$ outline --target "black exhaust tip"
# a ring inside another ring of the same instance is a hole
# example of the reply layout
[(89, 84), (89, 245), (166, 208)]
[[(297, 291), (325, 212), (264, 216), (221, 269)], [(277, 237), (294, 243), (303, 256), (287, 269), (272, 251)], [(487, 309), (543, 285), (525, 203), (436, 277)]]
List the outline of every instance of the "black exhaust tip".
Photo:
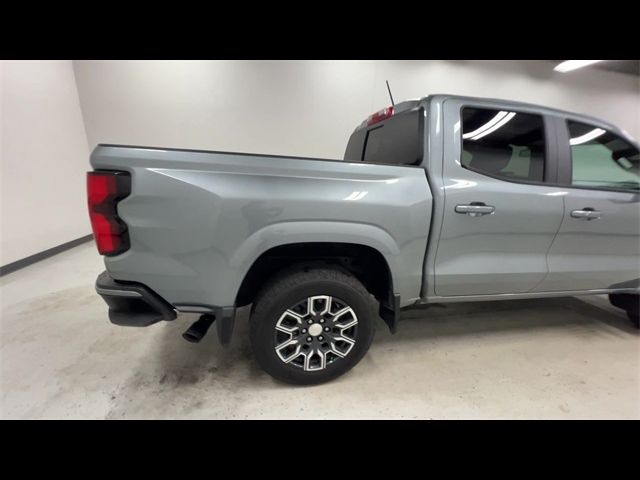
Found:
[(194, 343), (199, 343), (206, 334), (208, 330), (215, 320), (215, 316), (210, 314), (204, 314), (196, 321), (182, 334), (183, 338), (189, 342)]

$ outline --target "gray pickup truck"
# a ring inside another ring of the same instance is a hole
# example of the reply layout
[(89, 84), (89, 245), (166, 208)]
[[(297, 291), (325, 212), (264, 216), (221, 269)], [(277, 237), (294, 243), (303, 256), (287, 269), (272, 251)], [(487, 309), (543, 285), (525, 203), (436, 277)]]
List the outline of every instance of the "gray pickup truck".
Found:
[(197, 342), (214, 322), (223, 345), (231, 339), (236, 308), (251, 305), (250, 340), (257, 363), (273, 377), (290, 383), (311, 384), (333, 379), (356, 365), (370, 348), (378, 316), (395, 332), (401, 309), (420, 304), (605, 294), (638, 325), (640, 281), (640, 161), (637, 143), (617, 127), (594, 118), (524, 103), (447, 95), (434, 95), (388, 107), (370, 116), (351, 134), (343, 160), (337, 160), (99, 144), (91, 154), (92, 171), (88, 173), (88, 202), (94, 237), (107, 266), (96, 282), (96, 289), (109, 306), (109, 319), (117, 325), (146, 326), (188, 312), (202, 315), (183, 336)]

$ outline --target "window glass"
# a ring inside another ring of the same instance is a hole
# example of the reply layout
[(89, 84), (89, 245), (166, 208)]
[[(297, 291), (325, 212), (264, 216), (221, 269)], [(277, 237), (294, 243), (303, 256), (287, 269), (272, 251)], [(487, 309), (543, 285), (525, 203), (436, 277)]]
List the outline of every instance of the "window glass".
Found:
[(362, 161), (365, 141), (366, 137), (366, 129), (356, 129), (352, 134), (348, 141), (344, 156), (343, 158), (345, 161), (358, 162)]
[(464, 108), (462, 114), (462, 132), (463, 146), (461, 160), (462, 166), (478, 172), (513, 180), (542, 182), (544, 174), (545, 152), (545, 142), (543, 116), (502, 110), (475, 108)]
[(577, 122), (568, 121), (572, 160), (572, 185), (599, 188), (608, 188), (640, 190), (640, 158), (638, 149), (619, 137), (603, 129)]
[(402, 164), (416, 164), (420, 162), (422, 155), (423, 134), (422, 136), (423, 123), (421, 122), (423, 109), (412, 111), (395, 115), (378, 125), (372, 126), (367, 135), (364, 152), (363, 161), (371, 163)]

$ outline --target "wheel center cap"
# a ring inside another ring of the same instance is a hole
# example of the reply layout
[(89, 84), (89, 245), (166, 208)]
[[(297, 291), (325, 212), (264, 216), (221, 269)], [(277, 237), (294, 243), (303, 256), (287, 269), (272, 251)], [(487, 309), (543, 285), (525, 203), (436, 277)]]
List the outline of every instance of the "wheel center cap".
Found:
[(322, 326), (318, 323), (314, 323), (309, 327), (308, 331), (310, 335), (315, 337), (316, 336), (320, 335), (322, 332)]

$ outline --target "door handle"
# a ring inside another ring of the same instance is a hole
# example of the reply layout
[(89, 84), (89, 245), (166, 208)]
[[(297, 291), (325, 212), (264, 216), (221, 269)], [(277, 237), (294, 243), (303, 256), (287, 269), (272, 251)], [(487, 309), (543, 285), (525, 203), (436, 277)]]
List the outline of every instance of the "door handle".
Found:
[(570, 215), (571, 217), (583, 220), (591, 220), (600, 218), (602, 215), (602, 213), (591, 208), (583, 208), (585, 209), (571, 211)]
[(474, 202), (467, 205), (455, 205), (455, 213), (466, 214), (473, 217), (486, 215), (495, 213), (495, 207), (479, 202)]

